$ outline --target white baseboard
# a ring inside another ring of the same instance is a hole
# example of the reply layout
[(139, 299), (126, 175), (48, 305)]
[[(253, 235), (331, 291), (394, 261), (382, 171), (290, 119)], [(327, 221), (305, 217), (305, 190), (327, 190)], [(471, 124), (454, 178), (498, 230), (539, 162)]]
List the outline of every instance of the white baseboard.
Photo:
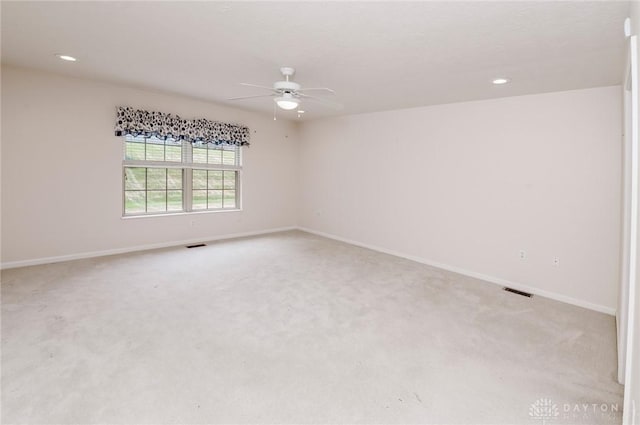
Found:
[(131, 247), (121, 248), (99, 251), (88, 252), (59, 256), (32, 259), (0, 263), (0, 269), (6, 269), (29, 266), (47, 264), (82, 259), (112, 255), (163, 248), (185, 245), (204, 242), (245, 237), (254, 236), (285, 231), (296, 230), (294, 225), (289, 227), (274, 228), (264, 230), (223, 235), (206, 236), (192, 239), (185, 240), (164, 242), (153, 244), (140, 245)]
[(565, 295), (536, 288), (528, 285), (510, 281), (500, 278), (479, 273), (454, 266), (410, 255), (380, 247), (364, 243), (303, 227), (298, 227), (298, 230), (365, 248), (424, 264), (478, 279), (494, 284), (505, 286), (562, 302), (607, 314), (616, 316), (616, 309), (601, 305), (573, 298)]

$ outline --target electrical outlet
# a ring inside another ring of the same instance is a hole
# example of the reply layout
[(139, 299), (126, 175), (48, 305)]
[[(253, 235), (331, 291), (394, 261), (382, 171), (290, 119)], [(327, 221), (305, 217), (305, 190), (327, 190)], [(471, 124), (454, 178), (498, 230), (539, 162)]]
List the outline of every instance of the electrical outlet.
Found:
[(522, 250), (520, 250), (519, 253), (519, 258), (522, 260), (526, 259), (526, 251)]
[(555, 266), (559, 266), (560, 261), (558, 257), (554, 257), (553, 260), (553, 265)]

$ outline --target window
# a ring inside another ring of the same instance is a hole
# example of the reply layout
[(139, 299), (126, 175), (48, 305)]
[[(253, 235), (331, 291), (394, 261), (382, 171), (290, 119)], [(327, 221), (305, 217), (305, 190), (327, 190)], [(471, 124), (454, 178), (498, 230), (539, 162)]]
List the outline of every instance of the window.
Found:
[(241, 149), (236, 146), (191, 143), (170, 139), (164, 140), (153, 137), (133, 136), (126, 136), (124, 142), (123, 181), (123, 211), (125, 216), (161, 214), (183, 212), (240, 209), (240, 199)]

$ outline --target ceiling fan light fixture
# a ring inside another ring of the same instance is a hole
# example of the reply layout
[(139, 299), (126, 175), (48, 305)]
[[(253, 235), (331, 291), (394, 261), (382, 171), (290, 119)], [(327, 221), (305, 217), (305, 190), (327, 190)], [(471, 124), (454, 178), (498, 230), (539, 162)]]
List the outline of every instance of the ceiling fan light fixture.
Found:
[(290, 95), (285, 93), (285, 95), (274, 99), (276, 103), (281, 109), (288, 110), (292, 110), (297, 108), (299, 104), (299, 100)]

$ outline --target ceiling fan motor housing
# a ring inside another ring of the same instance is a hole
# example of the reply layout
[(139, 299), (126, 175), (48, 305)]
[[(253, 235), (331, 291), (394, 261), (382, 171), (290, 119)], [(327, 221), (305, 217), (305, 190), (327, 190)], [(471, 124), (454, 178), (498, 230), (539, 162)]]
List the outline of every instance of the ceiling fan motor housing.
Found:
[(284, 92), (295, 92), (301, 88), (300, 84), (290, 81), (279, 81), (274, 83), (273, 87), (275, 91)]

